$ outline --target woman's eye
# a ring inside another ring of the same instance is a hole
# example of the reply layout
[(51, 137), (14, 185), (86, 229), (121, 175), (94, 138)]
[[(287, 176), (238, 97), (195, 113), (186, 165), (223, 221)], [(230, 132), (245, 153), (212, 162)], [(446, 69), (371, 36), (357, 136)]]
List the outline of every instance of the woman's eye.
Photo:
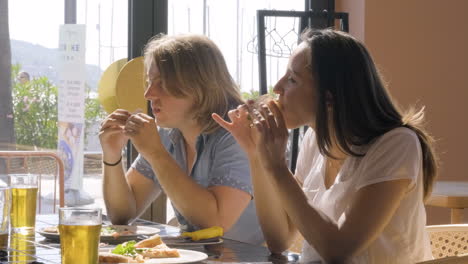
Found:
[(287, 81), (288, 79), (288, 82), (292, 83), (296, 83), (296, 82), (292, 77), (288, 77)]

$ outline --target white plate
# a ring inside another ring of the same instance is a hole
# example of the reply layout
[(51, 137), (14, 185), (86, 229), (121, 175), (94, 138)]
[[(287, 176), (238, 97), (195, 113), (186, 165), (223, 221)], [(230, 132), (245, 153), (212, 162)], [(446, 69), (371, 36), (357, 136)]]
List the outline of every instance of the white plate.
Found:
[(169, 237), (161, 237), (162, 240), (166, 245), (171, 246), (191, 246), (210, 245), (222, 244), (224, 239), (220, 238), (216, 239), (218, 240), (212, 241), (185, 241), (181, 239), (172, 239)]
[[(180, 249), (176, 249), (180, 252), (180, 257), (172, 258), (155, 258), (149, 259), (144, 262), (145, 264), (156, 263), (161, 263), (159, 264), (166, 263), (170, 264), (181, 263), (190, 263), (202, 261), (208, 258), (208, 255), (202, 252), (190, 250)], [(101, 249), (100, 252), (109, 252), (109, 249)]]
[[(146, 226), (138, 226), (116, 225), (110, 225), (109, 227), (115, 228), (118, 232), (129, 229), (135, 233), (135, 234), (120, 235), (119, 237), (115, 238), (110, 235), (101, 235), (99, 242), (116, 244), (125, 242), (131, 240), (137, 240), (138, 236), (142, 235), (151, 236), (161, 231), (157, 228)], [(47, 238), (55, 241), (59, 241), (59, 234), (57, 233), (44, 232), (44, 228), (35, 232)]]
[(208, 258), (207, 254), (197, 251), (181, 249), (178, 249), (179, 253), (180, 253), (180, 257), (176, 258), (156, 258), (145, 261), (145, 263), (189, 263), (202, 261)]

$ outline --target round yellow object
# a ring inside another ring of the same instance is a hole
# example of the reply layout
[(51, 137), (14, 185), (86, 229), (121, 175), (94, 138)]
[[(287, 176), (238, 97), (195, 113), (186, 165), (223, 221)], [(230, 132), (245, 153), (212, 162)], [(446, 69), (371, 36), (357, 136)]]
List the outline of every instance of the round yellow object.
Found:
[(118, 108), (116, 90), (116, 82), (120, 71), (124, 66), (128, 59), (121, 59), (114, 62), (104, 71), (98, 84), (98, 98), (105, 111), (109, 114)]
[(117, 77), (116, 88), (117, 104), (119, 108), (128, 110), (130, 112), (134, 112), (138, 110), (144, 113), (147, 113), (147, 101), (144, 97), (145, 83), (144, 66), (143, 61), (143, 57), (138, 57), (133, 59), (124, 65)]

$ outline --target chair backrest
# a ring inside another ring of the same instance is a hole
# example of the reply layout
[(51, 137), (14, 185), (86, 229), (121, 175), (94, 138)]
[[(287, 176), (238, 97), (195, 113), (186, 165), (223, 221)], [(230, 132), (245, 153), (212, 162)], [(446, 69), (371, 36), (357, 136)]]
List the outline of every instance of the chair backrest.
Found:
[[(52, 210), (54, 214), (56, 212), (57, 198), (58, 198), (60, 208), (64, 206), (64, 165), (60, 157), (55, 152), (45, 151), (0, 151), (0, 173), (8, 174), (21, 173), (33, 173), (39, 175), (39, 188), (38, 192), (41, 199), (38, 205), (38, 212), (42, 213), (42, 194), (44, 190), (53, 188), (51, 195), (52, 203)], [(52, 186), (43, 184), (52, 181)], [(57, 186), (59, 193), (57, 197)]]
[(427, 226), (426, 229), (430, 236), (431, 246), (433, 257), (437, 259), (446, 257), (462, 255), (468, 253), (468, 224), (456, 224), (452, 225), (439, 225)]

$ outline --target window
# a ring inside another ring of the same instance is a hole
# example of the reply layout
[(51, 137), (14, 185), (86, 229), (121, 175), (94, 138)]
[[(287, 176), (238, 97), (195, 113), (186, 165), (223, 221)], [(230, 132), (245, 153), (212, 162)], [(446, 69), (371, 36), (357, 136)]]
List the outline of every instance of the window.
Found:
[[(213, 0), (200, 1), (178, 0), (169, 0), (169, 9), (168, 34), (188, 33), (188, 32), (208, 35), (218, 45), (224, 55), (231, 74), (244, 92), (258, 91), (258, 77), (257, 38), (256, 11), (260, 9), (291, 10), (302, 11), (304, 7), (304, 0), (298, 0), (289, 1), (273, 0), (256, 1), (240, 0), (217, 1)], [(273, 86), (285, 70), (290, 51), (297, 41), (297, 34), (291, 30), (298, 28), (299, 21), (289, 18), (266, 19), (266, 25), (271, 33), (266, 38), (267, 50), (271, 51), (267, 56), (268, 88)]]
[[(13, 101), (15, 112), (16, 149), (21, 150), (50, 149), (54, 150), (63, 149), (60, 138), (65, 135), (82, 144), (74, 154), (73, 163), (78, 166), (85, 165), (75, 172), (78, 178), (68, 187), (77, 191), (66, 194), (66, 201), (72, 205), (86, 204), (94, 201), (102, 204), (101, 183), (101, 149), (97, 135), (99, 124), (105, 114), (97, 100), (98, 83), (104, 70), (115, 61), (127, 57), (128, 0), (96, 1), (78, 0), (76, 10), (77, 24), (85, 24), (85, 46), (71, 45), (72, 50), (77, 51), (84, 47), (85, 53), (85, 74), (84, 78), (85, 122), (64, 126), (58, 120), (58, 90), (61, 85), (60, 51), (65, 47), (59, 45), (59, 33), (60, 25), (64, 24), (64, 0), (37, 1), (19, 0), (9, 0), (9, 22), (12, 57), (13, 93)], [(68, 101), (69, 104), (77, 104), (80, 102)], [(66, 157), (65, 166), (70, 166)], [(44, 195), (48, 195), (45, 189)]]

